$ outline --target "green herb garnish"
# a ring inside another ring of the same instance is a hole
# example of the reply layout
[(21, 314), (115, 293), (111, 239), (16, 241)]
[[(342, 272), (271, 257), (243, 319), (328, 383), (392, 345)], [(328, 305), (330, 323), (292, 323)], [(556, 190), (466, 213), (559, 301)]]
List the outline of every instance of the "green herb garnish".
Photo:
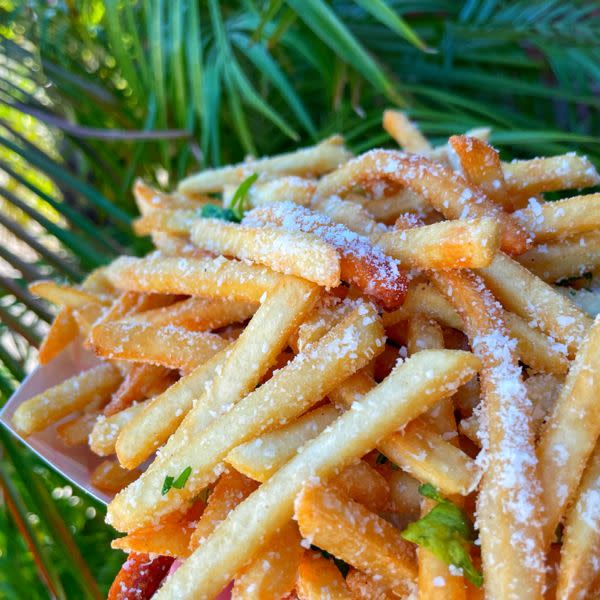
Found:
[(171, 488), (182, 489), (185, 485), (188, 479), (191, 474), (192, 470), (191, 466), (187, 466), (176, 479), (172, 476), (166, 476), (162, 488), (161, 493), (163, 496), (167, 494), (171, 489)]
[(465, 577), (479, 588), (483, 583), (483, 576), (474, 566), (469, 553), (469, 548), (475, 538), (474, 528), (464, 511), (448, 500), (442, 497), (432, 484), (424, 484), (419, 487), (420, 494), (437, 502), (436, 506), (428, 513), (418, 520), (412, 523), (402, 532), (402, 536), (407, 540), (426, 548), (441, 560), (450, 565), (461, 568)]
[(230, 204), (230, 208), (234, 216), (234, 220), (240, 223), (247, 209), (246, 202), (247, 204), (247, 195), (250, 188), (254, 182), (258, 179), (259, 175), (256, 172), (245, 179), (239, 186), (234, 194)]
[(213, 204), (207, 204), (202, 207), (200, 214), (202, 218), (211, 218), (223, 220), (228, 221), (237, 221), (232, 211), (228, 208), (224, 208), (220, 206)]

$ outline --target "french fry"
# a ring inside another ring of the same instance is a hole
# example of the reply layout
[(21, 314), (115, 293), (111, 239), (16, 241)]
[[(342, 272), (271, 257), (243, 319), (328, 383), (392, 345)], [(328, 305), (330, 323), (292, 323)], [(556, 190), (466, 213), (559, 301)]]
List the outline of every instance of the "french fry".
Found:
[(397, 308), (402, 302), (406, 291), (407, 281), (405, 274), (398, 269), (396, 262), (373, 245), (369, 239), (354, 233), (344, 226), (331, 220), (327, 216), (289, 202), (282, 202), (255, 209), (246, 214), (243, 223), (253, 226), (272, 226), (282, 227), (286, 230), (313, 233), (335, 248), (340, 254), (341, 277), (344, 281), (354, 284), (366, 294), (372, 296), (387, 309)]
[(150, 598), (159, 587), (172, 565), (173, 557), (162, 556), (152, 557), (147, 554), (132, 553), (127, 558), (113, 582), (109, 591), (107, 600), (145, 600)]
[(432, 149), (427, 139), (423, 136), (414, 122), (408, 118), (406, 114), (400, 111), (387, 109), (383, 112), (383, 127), (388, 133), (398, 144), (406, 152), (419, 154), (426, 153)]
[(417, 155), (408, 156), (396, 151), (382, 150), (372, 150), (352, 160), (320, 180), (315, 194), (319, 198), (341, 193), (359, 185), (367, 188), (376, 184), (387, 183), (394, 186), (404, 186), (424, 196), (431, 205), (449, 219), (467, 219), (488, 217), (497, 220), (501, 231), (501, 248), (509, 253), (518, 255), (526, 250), (528, 246), (527, 234), (512, 216), (506, 213), (475, 188), (471, 189), (459, 174)]
[(343, 200), (337, 196), (317, 199), (313, 204), (314, 209), (329, 216), (335, 222), (344, 225), (349, 229), (363, 236), (370, 237), (375, 234), (380, 234), (387, 228), (375, 220), (372, 214), (359, 203), (347, 200)]
[(569, 278), (582, 276), (586, 273), (597, 270), (600, 266), (600, 233), (594, 232), (553, 243), (535, 246), (517, 258), (520, 263), (543, 280), (550, 283)]
[(315, 437), (338, 417), (339, 411), (333, 406), (328, 404), (311, 410), (286, 426), (266, 433), (233, 449), (227, 456), (226, 461), (240, 472), (257, 481), (264, 482), (284, 464), (309, 440)]
[(566, 508), (573, 498), (586, 463), (593, 450), (600, 431), (600, 420), (597, 408), (597, 391), (600, 384), (600, 373), (598, 369), (600, 362), (600, 318), (596, 318), (575, 358), (553, 410), (542, 431), (538, 445), (539, 471), (545, 499), (545, 521), (543, 527), (544, 542), (547, 549), (552, 539), (556, 527), (563, 516)]
[(600, 194), (591, 194), (568, 198), (553, 202), (539, 202), (531, 200), (528, 207), (513, 213), (514, 218), (532, 235), (536, 243), (542, 243), (580, 234), (597, 231), (600, 226)]
[[(257, 181), (249, 188), (246, 198), (247, 206), (251, 208), (283, 200), (290, 201), (303, 206), (309, 205), (316, 188), (316, 183), (314, 180), (295, 176), (284, 176), (268, 181)], [(223, 205), (228, 208), (238, 186), (226, 185), (223, 190)]]
[(230, 470), (222, 474), (213, 489), (208, 499), (207, 505), (195, 528), (189, 541), (189, 547), (192, 552), (203, 543), (220, 523), (226, 519), (228, 515), (236, 506), (257, 489), (258, 484), (235, 470)]
[(570, 355), (575, 353), (591, 323), (591, 319), (584, 314), (569, 300), (556, 292), (553, 288), (531, 273), (526, 268), (502, 253), (498, 253), (489, 267), (484, 268), (480, 272), (491, 291), (505, 307), (535, 325), (545, 333), (566, 346)]
[(127, 315), (168, 306), (175, 301), (175, 297), (170, 295), (147, 293), (141, 293), (130, 291), (126, 291), (119, 295), (101, 318), (95, 325), (99, 325), (121, 319)]
[(537, 464), (531, 418), (532, 407), (522, 380), (513, 345), (506, 332), (503, 310), (478, 276), (468, 272), (440, 271), (431, 274), (434, 282), (447, 296), (461, 315), (473, 350), (481, 359), (484, 368), (480, 375), (487, 428), (485, 443), (488, 463), (481, 483), (478, 501), (478, 515), (486, 590), (486, 597), (502, 599), (521, 596), (540, 597), (544, 583), (545, 564), (541, 526), (543, 521), (540, 488), (536, 470)]
[(506, 184), (498, 151), (485, 141), (464, 135), (449, 137), (448, 144), (454, 154), (458, 158), (460, 169), (466, 178), (470, 182), (483, 192), (486, 196), (499, 203), (510, 212), (516, 208), (511, 197), (506, 193)]
[(397, 600), (398, 596), (392, 593), (387, 586), (380, 581), (356, 569), (351, 569), (345, 580), (347, 585), (350, 590), (353, 600)]
[(53, 321), (47, 334), (40, 346), (38, 356), (39, 364), (46, 364), (52, 360), (56, 356), (79, 335), (79, 327), (73, 315), (72, 309), (65, 307), (60, 309)]
[(247, 176), (255, 172), (278, 176), (282, 175), (313, 176), (328, 172), (347, 161), (351, 156), (344, 146), (342, 136), (332, 136), (315, 146), (306, 148), (290, 153), (249, 161), (236, 165), (213, 170), (209, 169), (180, 181), (177, 190), (182, 194), (215, 192), (219, 191), (226, 185), (237, 185)]
[(205, 509), (205, 503), (199, 498), (186, 513), (171, 518), (150, 527), (138, 529), (123, 537), (114, 539), (111, 544), (112, 548), (122, 550), (126, 552), (147, 553), (154, 555), (172, 556), (178, 558), (186, 558), (190, 553), (189, 543), (197, 522)]
[(48, 301), (61, 307), (66, 307), (74, 309), (79, 308), (89, 303), (97, 303), (106, 305), (110, 303), (110, 299), (106, 296), (87, 291), (85, 289), (67, 285), (62, 285), (50, 280), (39, 280), (29, 285), (29, 291), (33, 294), (43, 298)]
[[(165, 514), (182, 509), (196, 493), (200, 491), (214, 479), (214, 469), (233, 448), (270, 428), (291, 421), (311, 407), (346, 378), (369, 362), (382, 346), (382, 328), (374, 308), (365, 304), (358, 308), (318, 342), (310, 346), (270, 379), (215, 421), (216, 411), (206, 399), (200, 401), (162, 451), (136, 484), (116, 497), (108, 507), (109, 519), (116, 528), (126, 530), (148, 524)], [(213, 389), (224, 389), (216, 398), (219, 407), (233, 403), (254, 386), (247, 384), (248, 374), (241, 378), (235, 355), (225, 366), (235, 365), (233, 372), (237, 377), (221, 375)], [(172, 473), (178, 474), (189, 466), (193, 471), (183, 489), (173, 489), (165, 496), (161, 495), (163, 480)], [(243, 334), (250, 331), (255, 316)], [(244, 384), (239, 394), (237, 380)], [(257, 380), (252, 376), (249, 383), (257, 384)], [(256, 351), (250, 358), (256, 362)], [(248, 339), (252, 339), (255, 333), (249, 333)]]
[(167, 194), (153, 188), (144, 182), (140, 177), (134, 182), (133, 193), (140, 214), (144, 215), (163, 210), (187, 210), (201, 209), (204, 204), (211, 201), (211, 197), (193, 196), (185, 196), (178, 194)]
[(600, 184), (600, 179), (593, 164), (584, 156), (579, 156), (573, 153), (563, 155), (525, 160), (514, 160), (508, 163), (502, 163), (503, 171), (509, 193), (516, 193), (528, 197), (535, 196), (543, 192), (584, 188)]
[(218, 298), (226, 298), (247, 302), (260, 302), (263, 295), (274, 288), (281, 276), (264, 267), (226, 259), (222, 257), (208, 258), (160, 257), (155, 255), (143, 258), (121, 257), (113, 262), (107, 269), (107, 278), (118, 288), (142, 292), (155, 291), (162, 293), (182, 294)]
[(322, 600), (326, 598), (328, 600), (351, 600), (351, 595), (340, 572), (332, 561), (325, 558), (319, 553), (309, 552), (305, 552), (301, 560), (298, 571), (297, 586), (297, 593), (300, 600)]
[(328, 481), (328, 487), (332, 487), (373, 512), (382, 512), (389, 508), (391, 502), (389, 485), (383, 476), (366, 462), (362, 460), (348, 466), (338, 475)]
[(147, 324), (115, 321), (95, 326), (87, 342), (97, 355), (114, 360), (122, 360), (135, 361), (190, 371), (228, 346), (229, 342), (217, 334), (205, 331), (199, 332), (191, 331), (181, 327), (169, 326), (157, 328)]
[(176, 257), (182, 257), (194, 259), (200, 259), (210, 257), (210, 254), (198, 248), (189, 241), (189, 236), (183, 236), (166, 233), (160, 231), (156, 231), (151, 235), (152, 241), (155, 247), (163, 256)]
[(86, 444), (95, 422), (99, 415), (99, 413), (97, 411), (84, 413), (74, 417), (68, 421), (60, 424), (57, 428), (57, 435), (67, 447), (74, 447)]
[(419, 519), (421, 501), (422, 497), (419, 493), (420, 482), (416, 479), (404, 471), (400, 470), (392, 470), (388, 476), (388, 483), (390, 488), (391, 504), (392, 510), (402, 516), (406, 519), (406, 523)]
[(90, 302), (76, 309), (73, 309), (73, 316), (78, 326), (80, 334), (86, 338), (89, 333), (95, 324), (105, 313), (108, 310), (106, 306), (95, 302)]
[(34, 432), (42, 430), (66, 416), (83, 408), (96, 401), (104, 402), (108, 400), (113, 392), (123, 380), (118, 368), (108, 363), (104, 363), (98, 366), (83, 372), (27, 400), (19, 405), (12, 418), (14, 426), (22, 435), (27, 436)]
[[(444, 144), (434, 148), (429, 152), (426, 155), (429, 159), (446, 165), (450, 165), (450, 155), (451, 151), (449, 144)], [(477, 127), (469, 130), (464, 133), (464, 136), (472, 138), (476, 138), (482, 141), (488, 142), (491, 134), (491, 128), (487, 127)]]
[(93, 470), (90, 476), (90, 481), (93, 486), (102, 491), (111, 494), (115, 494), (134, 481), (139, 477), (140, 471), (136, 469), (132, 470), (127, 470), (120, 466), (116, 460), (112, 459), (106, 459)]
[(391, 588), (408, 592), (413, 585), (417, 575), (414, 547), (402, 538), (399, 530), (383, 519), (360, 504), (351, 500), (336, 490), (319, 485), (306, 485), (298, 496), (295, 503), (295, 515), (301, 534), (317, 546), (372, 576), (377, 576), (380, 580)]
[(422, 218), (430, 218), (437, 214), (436, 212), (423, 196), (408, 188), (402, 188), (389, 195), (374, 195), (364, 201), (364, 205), (373, 218), (388, 225), (392, 225), (399, 216), (405, 214), (414, 214)]
[(451, 268), (479, 268), (490, 264), (500, 245), (499, 227), (493, 220), (485, 218), (466, 221), (446, 221), (402, 231), (385, 232), (378, 237), (377, 244), (387, 254), (397, 259), (404, 268), (442, 269)]
[(260, 553), (242, 572), (236, 575), (234, 587), (232, 591), (232, 600), (249, 600), (282, 598), (293, 590), (296, 583), (296, 578), (304, 550), (300, 544), (301, 540), (296, 523), (291, 521), (272, 537), (267, 548)]
[(286, 231), (269, 228), (254, 228), (214, 219), (201, 219), (194, 224), (191, 231), (191, 239), (197, 246), (210, 252), (234, 257), (265, 265), (280, 273), (298, 276), (326, 287), (337, 287), (340, 283), (340, 260), (335, 248), (323, 241), (316, 235), (299, 231)]
[(171, 371), (164, 367), (146, 363), (134, 364), (119, 387), (112, 396), (110, 402), (103, 408), (103, 414), (107, 416), (120, 412), (127, 408), (134, 402), (150, 397), (155, 390), (162, 387), (165, 389), (174, 382), (171, 376)]
[(125, 426), (129, 422), (147, 406), (150, 400), (142, 402), (138, 402), (108, 416), (102, 414), (98, 415), (89, 434), (89, 444), (92, 451), (100, 456), (107, 456), (115, 453), (115, 447), (117, 439), (120, 433)]
[(290, 277), (282, 280), (273, 292), (265, 300), (233, 347), (233, 353), (223, 351), (201, 366), (153, 401), (150, 405), (123, 430), (117, 441), (117, 454), (121, 463), (127, 466), (140, 464), (177, 428), (190, 409), (197, 395), (201, 395), (203, 399), (202, 407), (196, 411), (196, 425), (201, 428), (206, 427), (228, 406), (259, 383), (261, 377), (274, 362), (287, 343), (288, 338), (314, 305), (320, 292), (314, 284)]
[(600, 514), (597, 509), (597, 500), (600, 496), (600, 446), (597, 445), (590, 459), (580, 484), (576, 499), (566, 518), (562, 546), (557, 591), (556, 596), (557, 600), (568, 600), (578, 598), (586, 598), (594, 589), (594, 582), (600, 574), (600, 565), (598, 561), (600, 554)]
[(165, 209), (157, 211), (153, 211), (136, 219), (133, 223), (133, 228), (135, 233), (140, 236), (156, 233), (160, 233), (185, 238), (189, 236), (191, 229), (195, 222), (201, 218), (201, 211), (194, 209), (173, 210), (169, 209)]
[(417, 313), (417, 314), (410, 318), (407, 333), (407, 348), (410, 355), (423, 350), (430, 349), (439, 349), (444, 348), (444, 341), (442, 329), (436, 321)]
[[(305, 482), (314, 477), (325, 478), (372, 450), (377, 440), (382, 439), (429, 408), (443, 397), (450, 395), (463, 383), (472, 378), (479, 365), (478, 360), (469, 353), (457, 351), (425, 351), (419, 353), (397, 368), (387, 379), (305, 446), (303, 452), (294, 457), (234, 510), (187, 560), (182, 567), (167, 580), (157, 596), (157, 600), (195, 598), (207, 600), (219, 592), (230, 579), (261, 546), (265, 538), (291, 519), (295, 498)], [(227, 542), (235, 531), (236, 545)]]

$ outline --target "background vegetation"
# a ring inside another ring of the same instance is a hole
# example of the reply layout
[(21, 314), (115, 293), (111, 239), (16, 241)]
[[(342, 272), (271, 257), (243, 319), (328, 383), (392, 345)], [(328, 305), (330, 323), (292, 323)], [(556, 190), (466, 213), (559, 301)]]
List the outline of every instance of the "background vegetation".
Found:
[[(433, 140), (483, 124), (493, 126), (493, 141), (507, 155), (553, 154), (576, 149), (599, 163), (600, 12), (595, 2), (546, 0), (359, 0), (355, 1), (289, 0), (194, 1), (190, 0), (0, 0), (0, 397), (3, 403), (35, 362), (35, 347), (51, 317), (51, 309), (28, 295), (26, 283), (44, 275), (78, 281), (85, 272), (121, 253), (144, 253), (146, 242), (133, 239), (129, 225), (135, 209), (129, 189), (135, 176), (143, 176), (166, 188), (187, 172), (313, 142), (339, 130), (355, 152), (391, 142), (380, 127), (381, 109), (392, 104), (406, 108)], [(0, 472), (5, 501), (0, 511), (0, 598), (102, 598), (123, 557), (109, 549), (110, 530), (103, 524), (103, 512), (1, 431), (3, 450)]]

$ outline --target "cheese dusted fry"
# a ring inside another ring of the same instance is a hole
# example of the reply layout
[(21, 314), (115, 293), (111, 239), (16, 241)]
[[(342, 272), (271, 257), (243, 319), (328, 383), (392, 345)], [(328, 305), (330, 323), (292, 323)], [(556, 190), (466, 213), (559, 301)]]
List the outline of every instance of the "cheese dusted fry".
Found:
[(355, 600), (395, 600), (399, 597), (392, 593), (386, 585), (377, 578), (372, 577), (356, 569), (351, 569), (345, 580), (347, 585), (351, 592), (351, 597)]
[(297, 585), (296, 589), (299, 600), (321, 600), (326, 598), (329, 600), (351, 600), (351, 595), (340, 572), (332, 561), (315, 552), (306, 552), (301, 560), (298, 571)]
[(90, 434), (99, 415), (98, 411), (91, 411), (77, 416), (57, 426), (57, 435), (66, 446), (71, 447), (79, 446), (86, 443)]
[(110, 303), (110, 299), (107, 295), (97, 293), (73, 286), (66, 285), (62, 285), (50, 280), (39, 280), (29, 285), (29, 291), (33, 294), (41, 297), (50, 302), (59, 306), (75, 309), (80, 308), (89, 303), (96, 303), (106, 305)]
[(382, 512), (388, 509), (391, 501), (389, 485), (382, 475), (365, 461), (362, 460), (348, 466), (335, 477), (328, 480), (328, 487), (335, 489), (374, 512)]
[[(426, 410), (442, 398), (450, 395), (463, 383), (472, 378), (479, 365), (473, 354), (457, 351), (425, 351), (419, 353), (400, 366), (382, 383), (354, 405), (316, 438), (307, 444), (302, 453), (293, 458), (233, 511), (189, 558), (183, 566), (167, 580), (157, 596), (157, 600), (196, 598), (210, 598), (222, 588), (247, 560), (246, 556), (257, 551), (266, 537), (286, 523), (292, 517), (294, 500), (306, 481), (313, 477), (326, 478), (372, 449), (378, 440), (385, 437)], [(235, 531), (237, 544), (226, 542)]]
[(204, 331), (197, 332), (174, 326), (157, 327), (147, 324), (116, 321), (95, 326), (87, 342), (98, 355), (115, 360), (129, 360), (189, 371), (201, 364), (229, 345), (229, 342), (217, 334)]
[(210, 202), (211, 198), (207, 196), (193, 195), (184, 196), (180, 194), (168, 194), (155, 189), (145, 183), (142, 179), (138, 178), (134, 183), (133, 190), (133, 194), (140, 214), (145, 215), (155, 212), (159, 212), (163, 210), (194, 210), (201, 209), (205, 203)]
[(140, 259), (128, 257), (122, 257), (113, 262), (107, 269), (107, 277), (117, 288), (138, 291), (158, 291), (162, 293), (184, 294), (217, 298), (225, 298), (247, 302), (260, 302), (263, 295), (274, 288), (281, 276), (264, 267), (226, 259), (222, 257), (214, 258), (204, 258), (164, 257), (153, 255)]
[(449, 219), (463, 219), (488, 217), (497, 220), (501, 230), (502, 249), (509, 253), (518, 255), (526, 250), (528, 246), (527, 235), (514, 218), (496, 205), (475, 188), (471, 189), (461, 175), (418, 155), (408, 156), (396, 151), (382, 150), (372, 150), (352, 160), (319, 181), (316, 194), (318, 198), (341, 193), (358, 185), (366, 187), (382, 184), (388, 184), (395, 187), (404, 186), (424, 196), (433, 207)]
[(139, 402), (109, 416), (99, 415), (94, 422), (93, 427), (89, 435), (89, 441), (90, 449), (95, 453), (101, 456), (107, 456), (115, 453), (115, 447), (118, 436), (127, 423), (128, 423), (149, 404), (150, 400)]
[(107, 401), (122, 381), (122, 377), (118, 368), (108, 363), (104, 363), (71, 378), (20, 404), (12, 417), (15, 428), (24, 436), (43, 429), (72, 413), (84, 408), (89, 404), (97, 401), (103, 403)]
[(193, 209), (184, 209), (178, 210), (164, 209), (157, 211), (153, 211), (135, 220), (133, 226), (135, 233), (141, 236), (157, 233), (166, 234), (173, 236), (179, 236), (185, 238), (189, 236), (192, 227), (197, 220), (201, 219), (201, 210)]
[(116, 460), (112, 459), (106, 459), (95, 468), (90, 475), (90, 483), (98, 489), (108, 494), (113, 495), (138, 478), (140, 474), (139, 469), (127, 470), (120, 466)]
[(352, 231), (359, 234), (367, 237), (376, 236), (387, 230), (386, 227), (375, 220), (373, 215), (359, 203), (347, 200), (343, 200), (337, 196), (332, 196), (325, 198), (320, 198), (316, 199), (312, 206), (315, 209), (331, 218), (332, 221), (342, 224)]
[(383, 127), (395, 141), (399, 144), (401, 148), (407, 152), (421, 154), (430, 151), (431, 147), (427, 139), (423, 136), (414, 122), (410, 120), (406, 114), (400, 111), (387, 109), (383, 112)]
[(405, 274), (399, 270), (395, 262), (372, 244), (370, 240), (351, 231), (344, 226), (333, 222), (326, 216), (288, 202), (282, 202), (250, 211), (244, 218), (244, 225), (281, 227), (289, 231), (298, 231), (313, 233), (335, 248), (340, 254), (341, 279), (352, 283), (379, 302), (387, 309), (393, 309), (401, 304), (406, 292), (407, 282)]
[(131, 553), (126, 559), (112, 584), (108, 594), (108, 600), (123, 600), (123, 590), (135, 590), (136, 595), (140, 598), (150, 598), (159, 587), (171, 567), (173, 562), (173, 558), (168, 556), (159, 556), (152, 558), (150, 555), (141, 553)]
[(192, 226), (191, 239), (199, 247), (211, 252), (248, 260), (265, 265), (281, 273), (298, 276), (326, 287), (337, 287), (340, 282), (340, 260), (336, 249), (315, 235), (298, 231), (285, 231), (268, 228), (254, 228), (213, 219), (200, 219)]
[(417, 574), (414, 547), (402, 538), (399, 530), (379, 516), (335, 490), (319, 485), (306, 485), (295, 501), (295, 514), (301, 534), (317, 546), (372, 576), (376, 576), (391, 588), (409, 592), (414, 586)]
[(557, 525), (564, 515), (566, 508), (572, 500), (580, 480), (584, 467), (594, 448), (600, 432), (600, 415), (597, 409), (597, 391), (600, 385), (600, 318), (596, 318), (572, 364), (564, 385), (551, 414), (544, 426), (538, 445), (539, 471), (545, 499), (545, 521), (543, 526), (544, 542), (548, 548)]
[(332, 136), (315, 146), (306, 148), (293, 152), (246, 162), (218, 169), (209, 169), (187, 178), (180, 182), (178, 186), (178, 191), (184, 194), (214, 192), (219, 191), (226, 185), (230, 184), (235, 185), (240, 183), (244, 178), (253, 173), (262, 173), (278, 176), (282, 175), (313, 176), (328, 172), (347, 161), (351, 155), (345, 147), (342, 136)]
[[(115, 498), (108, 508), (110, 521), (117, 529), (128, 530), (134, 525), (149, 524), (161, 516), (182, 508), (194, 495), (215, 479), (214, 470), (233, 448), (277, 424), (283, 424), (299, 416), (355, 371), (366, 365), (382, 347), (382, 328), (374, 309), (368, 305), (361, 305), (318, 342), (308, 348), (261, 386), (207, 427), (207, 420), (211, 413), (217, 417), (213, 408), (206, 417), (206, 400), (199, 402), (186, 418), (183, 424), (137, 483)], [(171, 490), (168, 495), (161, 495), (162, 483), (166, 476), (179, 473), (188, 467), (192, 470), (185, 488)], [(231, 377), (224, 377), (218, 380), (227, 396), (216, 397), (220, 403), (238, 402), (240, 396)], [(244, 380), (243, 391), (247, 392), (249, 387)], [(234, 353), (228, 363), (233, 364), (236, 358)]]
[(55, 357), (69, 344), (79, 336), (79, 327), (73, 315), (72, 309), (64, 306), (57, 314), (52, 323), (49, 330), (41, 344), (39, 349), (38, 358), (40, 364), (45, 364), (51, 361)]

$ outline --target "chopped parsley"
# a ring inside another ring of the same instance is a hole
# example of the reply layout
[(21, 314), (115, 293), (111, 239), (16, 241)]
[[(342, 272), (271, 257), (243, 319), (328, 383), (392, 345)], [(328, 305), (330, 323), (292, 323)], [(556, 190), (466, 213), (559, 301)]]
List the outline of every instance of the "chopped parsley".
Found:
[(163, 496), (167, 494), (171, 489), (171, 488), (182, 489), (185, 485), (188, 479), (191, 474), (192, 470), (191, 466), (187, 466), (177, 477), (167, 475), (164, 480), (161, 492)]
[(247, 203), (247, 195), (250, 188), (254, 182), (258, 179), (259, 175), (256, 172), (245, 179), (239, 186), (234, 194), (230, 204), (230, 208), (234, 216), (235, 221), (240, 222), (243, 218), (244, 214), (248, 208), (246, 205)]
[(424, 484), (419, 487), (420, 494), (437, 502), (436, 506), (428, 513), (418, 520), (410, 524), (401, 534), (404, 538), (431, 551), (438, 558), (448, 564), (462, 569), (463, 574), (470, 582), (480, 588), (483, 583), (483, 576), (474, 566), (469, 553), (469, 549), (475, 538), (474, 528), (464, 511), (448, 500), (442, 497), (432, 484)]

